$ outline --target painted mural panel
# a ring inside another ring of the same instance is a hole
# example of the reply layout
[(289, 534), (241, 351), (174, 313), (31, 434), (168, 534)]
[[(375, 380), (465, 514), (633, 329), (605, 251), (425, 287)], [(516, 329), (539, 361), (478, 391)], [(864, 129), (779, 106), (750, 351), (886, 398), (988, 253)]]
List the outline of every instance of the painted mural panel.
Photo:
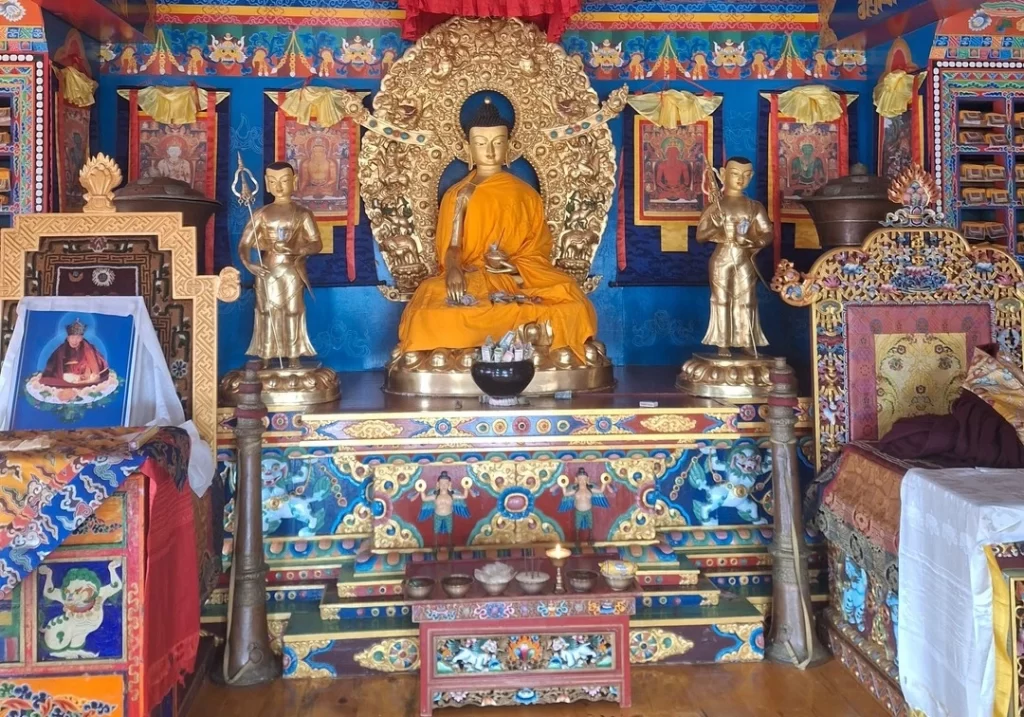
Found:
[(11, 715), (31, 715), (35, 717), (125, 717), (124, 696), (125, 688), (123, 675), (108, 675), (94, 674), (69, 677), (21, 677), (0, 679), (0, 714)]
[(121, 558), (89, 560), (69, 560), (52, 559), (40, 566), (36, 572), (38, 603), (37, 623), (41, 634), (36, 646), (36, 659), (41, 662), (119, 660), (124, 657), (125, 629), (123, 593), (124, 565)]

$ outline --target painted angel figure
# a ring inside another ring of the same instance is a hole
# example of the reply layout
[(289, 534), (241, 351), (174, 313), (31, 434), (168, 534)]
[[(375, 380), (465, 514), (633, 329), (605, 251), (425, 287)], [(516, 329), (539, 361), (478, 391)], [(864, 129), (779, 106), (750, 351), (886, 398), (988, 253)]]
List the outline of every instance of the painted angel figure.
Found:
[(437, 479), (434, 491), (419, 490), (420, 497), (423, 503), (418, 520), (421, 522), (432, 516), (435, 539), (435, 549), (438, 536), (447, 536), (449, 551), (453, 546), (453, 521), (455, 516), (467, 519), (471, 517), (466, 502), (468, 491), (453, 489), (451, 478), (446, 471), (442, 471)]
[(586, 531), (588, 540), (592, 540), (593, 532), (593, 507), (610, 508), (605, 492), (610, 488), (614, 493), (614, 486), (603, 482), (599, 487), (592, 484), (585, 468), (581, 467), (578, 471), (574, 483), (562, 485), (563, 497), (559, 506), (559, 512), (565, 512), (574, 511), (574, 519), (575, 541), (578, 548), (581, 544), (583, 531)]

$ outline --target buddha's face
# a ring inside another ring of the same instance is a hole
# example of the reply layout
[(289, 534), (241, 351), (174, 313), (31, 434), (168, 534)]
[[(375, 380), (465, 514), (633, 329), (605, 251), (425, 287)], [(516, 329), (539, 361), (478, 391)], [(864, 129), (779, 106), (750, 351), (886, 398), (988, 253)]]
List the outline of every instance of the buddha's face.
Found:
[(734, 161), (729, 161), (723, 171), (723, 181), (724, 189), (727, 193), (734, 194), (739, 194), (747, 187), (751, 180), (753, 175), (753, 165)]
[(168, 156), (173, 160), (179, 159), (182, 153), (181, 147), (175, 144), (171, 144), (173, 145), (168, 146), (167, 151)]
[(470, 127), (468, 138), (469, 142), (469, 150), (473, 165), (480, 168), (490, 168), (499, 167), (505, 164), (508, 154), (508, 129), (503, 126), (496, 127)]
[(286, 199), (290, 198), (294, 191), (295, 179), (295, 174), (291, 169), (287, 168), (281, 169), (267, 169), (265, 175), (266, 189), (275, 197), (281, 199)]

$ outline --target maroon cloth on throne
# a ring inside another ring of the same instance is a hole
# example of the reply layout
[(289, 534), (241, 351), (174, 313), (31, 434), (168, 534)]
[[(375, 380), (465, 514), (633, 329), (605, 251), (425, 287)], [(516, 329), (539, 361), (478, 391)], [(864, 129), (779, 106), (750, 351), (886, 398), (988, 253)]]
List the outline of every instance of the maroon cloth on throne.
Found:
[(968, 390), (963, 390), (952, 406), (949, 415), (925, 415), (898, 420), (877, 446), (883, 453), (902, 459), (927, 459), (949, 467), (1024, 468), (1024, 448), (1014, 427), (983, 400)]
[[(108, 378), (109, 368), (107, 361), (87, 340), (81, 339), (77, 347), (73, 347), (68, 341), (63, 342), (49, 357), (39, 380), (44, 385), (61, 388), (79, 388), (100, 383)], [(82, 377), (95, 376), (94, 380), (75, 382), (69, 382), (64, 379), (65, 374), (71, 374)]]

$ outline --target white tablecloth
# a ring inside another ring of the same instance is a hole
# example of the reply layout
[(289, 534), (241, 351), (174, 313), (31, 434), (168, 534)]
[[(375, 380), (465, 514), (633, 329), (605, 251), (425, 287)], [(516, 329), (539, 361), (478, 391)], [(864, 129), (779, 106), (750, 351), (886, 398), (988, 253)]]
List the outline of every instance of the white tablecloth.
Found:
[(992, 581), (984, 549), (987, 545), (1024, 540), (1024, 471), (987, 469), (913, 470), (908, 472), (902, 482), (899, 551), (899, 596), (898, 645), (900, 683), (908, 705), (930, 717), (992, 717), (995, 683), (995, 648), (992, 606)]

